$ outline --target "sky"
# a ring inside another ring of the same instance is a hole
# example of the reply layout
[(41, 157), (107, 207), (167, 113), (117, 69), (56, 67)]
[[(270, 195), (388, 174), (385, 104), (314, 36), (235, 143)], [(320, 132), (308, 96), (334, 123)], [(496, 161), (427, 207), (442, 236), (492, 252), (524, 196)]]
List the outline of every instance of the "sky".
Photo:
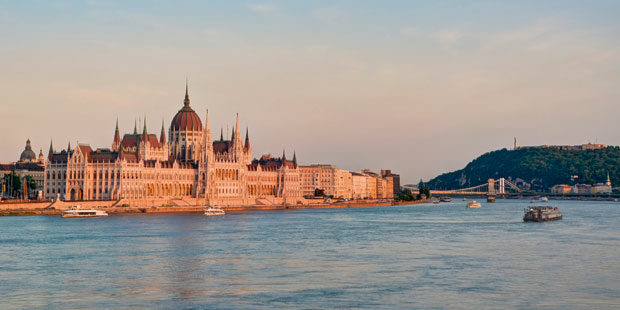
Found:
[(159, 134), (163, 119), (167, 132), (171, 119), (182, 106), (186, 76), (189, 81), (191, 105), (203, 119), (207, 108), (214, 137), (233, 124), (238, 112), (242, 128), (248, 127), (255, 156), (296, 152), (300, 164), (329, 163), (348, 170), (389, 169), (401, 175), (402, 183), (412, 183), (461, 168), (477, 156), (496, 149), (512, 147), (515, 136), (519, 145), (602, 143), (620, 145), (620, 1), (76, 1), (0, 1), (0, 162), (16, 161), (29, 137), (35, 150), (47, 152), (51, 139), (57, 151), (77, 142), (97, 147), (110, 147), (117, 117), (122, 132), (131, 133), (136, 119), (146, 117), (149, 132)]

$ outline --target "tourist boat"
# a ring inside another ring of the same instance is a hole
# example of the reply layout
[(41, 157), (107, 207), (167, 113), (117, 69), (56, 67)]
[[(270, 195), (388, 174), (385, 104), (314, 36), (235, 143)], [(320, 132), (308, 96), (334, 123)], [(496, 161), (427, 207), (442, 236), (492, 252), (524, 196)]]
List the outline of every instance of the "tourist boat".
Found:
[(69, 209), (61, 213), (61, 217), (66, 218), (88, 217), (101, 217), (108, 216), (107, 212), (101, 210), (89, 209), (81, 209), (80, 206), (74, 206)]
[(206, 216), (216, 216), (225, 215), (225, 211), (222, 209), (217, 207), (207, 206), (206, 207), (203, 214)]
[(543, 196), (543, 197), (540, 198), (540, 201), (543, 202), (548, 202), (549, 201), (548, 197)]
[(547, 221), (562, 220), (562, 214), (557, 207), (543, 206), (531, 206), (524, 210), (524, 215), (523, 222), (542, 222)]
[(432, 199), (432, 203), (435, 204), (439, 204), (440, 202), (440, 200), (436, 199)]
[(453, 200), (449, 197), (443, 197), (439, 199), (441, 200), (439, 201), (444, 202), (450, 202)]
[(475, 200), (467, 204), (467, 208), (481, 208), (481, 204)]

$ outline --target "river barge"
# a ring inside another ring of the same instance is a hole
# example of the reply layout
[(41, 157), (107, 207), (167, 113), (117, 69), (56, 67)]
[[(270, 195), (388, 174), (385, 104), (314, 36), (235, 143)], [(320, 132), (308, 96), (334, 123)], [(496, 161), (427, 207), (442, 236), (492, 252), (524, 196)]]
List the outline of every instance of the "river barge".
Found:
[(523, 222), (540, 222), (560, 220), (562, 219), (562, 214), (557, 207), (537, 206), (533, 206), (524, 210), (524, 215)]

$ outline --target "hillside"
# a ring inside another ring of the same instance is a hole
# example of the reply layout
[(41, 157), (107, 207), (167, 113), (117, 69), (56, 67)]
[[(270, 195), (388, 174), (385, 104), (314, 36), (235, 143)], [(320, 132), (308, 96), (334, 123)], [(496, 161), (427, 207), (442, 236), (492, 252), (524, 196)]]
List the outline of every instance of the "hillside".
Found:
[(518, 185), (535, 190), (547, 190), (555, 184), (571, 184), (571, 176), (577, 174), (579, 183), (591, 184), (606, 181), (608, 171), (613, 185), (620, 184), (620, 147), (610, 146), (604, 149), (583, 151), (577, 150), (563, 150), (548, 148), (528, 148), (513, 150), (502, 149), (484, 154), (471, 162), (464, 168), (460, 170), (443, 174), (427, 182), (432, 189), (455, 189), (483, 184), (490, 178), (498, 178), (503, 177)]

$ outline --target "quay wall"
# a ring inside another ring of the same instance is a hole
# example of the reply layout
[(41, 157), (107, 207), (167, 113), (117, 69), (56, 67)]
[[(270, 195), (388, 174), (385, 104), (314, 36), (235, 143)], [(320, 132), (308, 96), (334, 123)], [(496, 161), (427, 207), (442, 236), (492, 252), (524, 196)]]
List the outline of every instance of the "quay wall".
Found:
[[(91, 201), (69, 202), (60, 201), (52, 202), (42, 202), (0, 203), (0, 216), (27, 215), (57, 215), (74, 205), (79, 205), (83, 208), (93, 208), (103, 210), (111, 214), (154, 213), (166, 213), (185, 212), (199, 213), (203, 212), (203, 206), (197, 206), (190, 198), (182, 201), (168, 200), (146, 200), (134, 201), (128, 200), (106, 201)], [(347, 208), (370, 207), (417, 204), (427, 202), (423, 201), (404, 202), (400, 201), (364, 201), (362, 202), (320, 203), (291, 205), (281, 204), (265, 205), (227, 206), (221, 207), (228, 212), (238, 212), (268, 210), (287, 210), (313, 208)]]

